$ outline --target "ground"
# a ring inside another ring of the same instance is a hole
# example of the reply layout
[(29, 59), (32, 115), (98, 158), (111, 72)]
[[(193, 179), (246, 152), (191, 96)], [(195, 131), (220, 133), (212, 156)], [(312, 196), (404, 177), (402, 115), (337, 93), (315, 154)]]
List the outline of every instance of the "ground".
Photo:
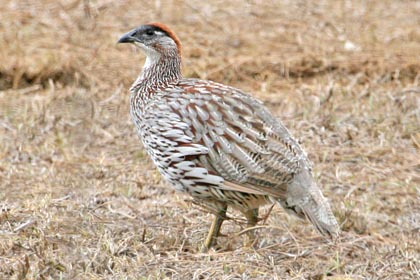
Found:
[[(418, 1), (363, 0), (347, 1), (197, 1), (91, 1), (71, 0), (16, 1), (0, 0), (0, 279), (420, 279), (420, 85), (420, 5)], [(343, 231), (336, 243), (323, 239), (309, 223), (290, 217), (277, 206), (264, 208), (261, 217), (270, 213), (257, 230), (258, 240), (255, 248), (243, 247), (245, 221), (239, 213), (230, 211), (218, 249), (201, 254), (199, 250), (213, 216), (165, 183), (145, 153), (129, 117), (129, 87), (140, 71), (144, 60), (143, 54), (131, 46), (115, 44), (120, 36), (134, 27), (150, 21), (161, 21), (171, 26), (183, 42), (183, 63), (185, 76), (213, 80), (238, 87), (261, 99), (302, 143), (314, 164), (314, 175), (330, 201)]]

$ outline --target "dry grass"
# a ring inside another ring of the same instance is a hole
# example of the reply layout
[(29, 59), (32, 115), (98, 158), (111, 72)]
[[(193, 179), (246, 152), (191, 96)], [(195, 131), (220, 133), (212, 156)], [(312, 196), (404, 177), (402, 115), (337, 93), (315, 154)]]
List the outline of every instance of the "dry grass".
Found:
[[(416, 1), (321, 1), (317, 4), (307, 1), (211, 1), (97, 1), (13, 1), (1, 0), (0, 47), (0, 278), (13, 279), (324, 279), (418, 279), (420, 275), (420, 88), (419, 84), (420, 57), (420, 4)], [(343, 228), (342, 239), (335, 244), (326, 243), (308, 224), (289, 217), (277, 206), (258, 231), (259, 241), (256, 250), (242, 247), (243, 236), (237, 234), (245, 227), (242, 217), (234, 212), (224, 228), (220, 251), (201, 254), (198, 249), (211, 222), (211, 216), (190, 202), (188, 197), (177, 193), (163, 181), (143, 151), (128, 114), (128, 87), (140, 70), (144, 58), (139, 52), (115, 44), (120, 35), (136, 25), (153, 20), (164, 21), (176, 30), (184, 45), (184, 73), (188, 76), (215, 80), (242, 88), (261, 98), (302, 141), (315, 165), (315, 174), (331, 201)]]

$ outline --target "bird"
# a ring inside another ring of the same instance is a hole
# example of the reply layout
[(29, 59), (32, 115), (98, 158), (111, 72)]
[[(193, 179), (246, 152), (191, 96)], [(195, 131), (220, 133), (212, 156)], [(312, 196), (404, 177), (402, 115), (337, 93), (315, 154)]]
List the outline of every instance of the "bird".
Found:
[(145, 62), (140, 74), (130, 88), (130, 114), (145, 149), (162, 176), (177, 190), (191, 195), (193, 200), (207, 206), (215, 216), (203, 245), (204, 251), (216, 246), (223, 222), (227, 219), (228, 206), (236, 209), (243, 213), (247, 220), (248, 234), (251, 243), (255, 238), (254, 229), (259, 220), (258, 213), (259, 207), (268, 204), (278, 204), (288, 212), (304, 219), (308, 219), (322, 235), (334, 240), (339, 236), (340, 228), (328, 201), (315, 181), (312, 172), (313, 165), (306, 153), (289, 131), (266, 107), (260, 100), (239, 89), (212, 81), (183, 77), (182, 71), (181, 43), (175, 32), (166, 25), (159, 22), (151, 22), (133, 29), (122, 36), (117, 43), (130, 43), (141, 49), (146, 56)]

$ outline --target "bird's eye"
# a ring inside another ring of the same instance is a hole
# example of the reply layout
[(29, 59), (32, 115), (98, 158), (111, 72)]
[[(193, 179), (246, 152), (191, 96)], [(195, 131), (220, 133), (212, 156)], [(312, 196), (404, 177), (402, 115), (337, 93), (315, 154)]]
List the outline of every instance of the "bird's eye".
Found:
[(152, 30), (148, 30), (144, 33), (149, 36), (150, 36), (154, 35), (154, 31)]

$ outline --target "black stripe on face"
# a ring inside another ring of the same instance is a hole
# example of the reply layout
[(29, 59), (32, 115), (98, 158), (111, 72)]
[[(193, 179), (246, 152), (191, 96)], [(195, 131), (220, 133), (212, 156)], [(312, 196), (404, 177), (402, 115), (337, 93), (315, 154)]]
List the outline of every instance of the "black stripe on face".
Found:
[(150, 36), (151, 36), (159, 32), (164, 34), (169, 37), (171, 37), (169, 33), (157, 26), (153, 25), (144, 25), (140, 27), (137, 32), (138, 32), (139, 36), (140, 34), (144, 34)]

